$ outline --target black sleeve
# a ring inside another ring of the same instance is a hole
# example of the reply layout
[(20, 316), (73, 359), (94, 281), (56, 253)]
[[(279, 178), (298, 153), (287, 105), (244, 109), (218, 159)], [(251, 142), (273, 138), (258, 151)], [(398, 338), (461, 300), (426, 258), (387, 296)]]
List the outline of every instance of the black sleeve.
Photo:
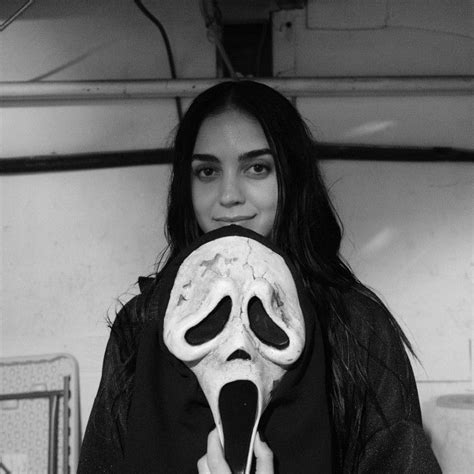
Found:
[(361, 456), (358, 467), (359, 473), (394, 473), (433, 474), (442, 473), (422, 427), (421, 413), (415, 379), (410, 362), (401, 338), (401, 332), (392, 316), (388, 312), (384, 306), (369, 299), (363, 305), (355, 304), (355, 316), (360, 323), (359, 328), (362, 332), (362, 339), (368, 341), (367, 372), (371, 392), (367, 396), (366, 408), (363, 423), (363, 439)]
[(122, 443), (126, 427), (126, 405), (125, 388), (127, 381), (126, 373), (134, 362), (137, 322), (137, 308), (139, 297), (135, 297), (121, 309), (114, 321), (104, 356), (101, 380), (89, 419), (82, 444), (78, 469), (78, 474), (101, 473), (116, 473), (123, 456)]

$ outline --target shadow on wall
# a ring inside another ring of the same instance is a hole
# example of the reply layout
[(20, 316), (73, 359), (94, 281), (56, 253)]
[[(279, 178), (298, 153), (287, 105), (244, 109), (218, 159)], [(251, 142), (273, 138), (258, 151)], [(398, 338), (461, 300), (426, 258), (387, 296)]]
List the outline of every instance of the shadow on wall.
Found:
[(441, 466), (443, 473), (448, 474), (471, 473), (474, 465), (474, 451), (473, 447), (474, 433), (474, 392), (465, 394), (458, 394), (444, 395), (423, 404), (423, 415), (425, 432), (431, 440), (433, 450)]

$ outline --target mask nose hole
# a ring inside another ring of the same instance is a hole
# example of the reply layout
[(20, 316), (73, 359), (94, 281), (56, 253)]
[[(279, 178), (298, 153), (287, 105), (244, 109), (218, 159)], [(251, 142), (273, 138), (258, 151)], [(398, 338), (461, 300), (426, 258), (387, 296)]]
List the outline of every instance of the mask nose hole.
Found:
[(235, 350), (227, 359), (227, 361), (229, 361), (237, 359), (247, 360), (251, 360), (251, 356), (245, 350), (239, 349), (237, 350)]

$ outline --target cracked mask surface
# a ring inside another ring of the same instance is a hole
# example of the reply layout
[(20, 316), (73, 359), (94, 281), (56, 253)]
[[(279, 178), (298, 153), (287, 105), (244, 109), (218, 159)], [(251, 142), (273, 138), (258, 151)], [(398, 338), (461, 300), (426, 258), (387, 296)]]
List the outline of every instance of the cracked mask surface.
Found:
[(220, 238), (206, 243), (192, 252), (182, 263), (177, 273), (164, 319), (163, 336), (165, 344), (171, 353), (186, 364), (195, 374), (208, 401), (222, 439), (218, 406), (219, 392), (224, 385), (235, 380), (248, 380), (256, 385), (258, 392), (258, 419), (270, 400), (272, 391), (290, 366), (296, 362), (304, 349), (305, 339), (305, 326), (295, 283), (290, 270), (281, 256), (259, 242), (250, 238), (232, 235)]

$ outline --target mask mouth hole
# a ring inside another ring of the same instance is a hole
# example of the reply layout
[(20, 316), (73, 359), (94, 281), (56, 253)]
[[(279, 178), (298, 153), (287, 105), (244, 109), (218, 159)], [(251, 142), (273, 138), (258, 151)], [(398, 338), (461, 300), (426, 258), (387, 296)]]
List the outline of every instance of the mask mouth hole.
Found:
[(227, 361), (238, 360), (236, 359), (245, 360), (251, 360), (251, 357), (249, 353), (242, 349), (238, 349), (228, 356)]
[(219, 395), (219, 410), (222, 423), (224, 442), (224, 454), (232, 473), (238, 474), (245, 473), (252, 451), (250, 446), (257, 414), (258, 400), (258, 391), (256, 385), (252, 382), (248, 380), (236, 380), (223, 386)]

